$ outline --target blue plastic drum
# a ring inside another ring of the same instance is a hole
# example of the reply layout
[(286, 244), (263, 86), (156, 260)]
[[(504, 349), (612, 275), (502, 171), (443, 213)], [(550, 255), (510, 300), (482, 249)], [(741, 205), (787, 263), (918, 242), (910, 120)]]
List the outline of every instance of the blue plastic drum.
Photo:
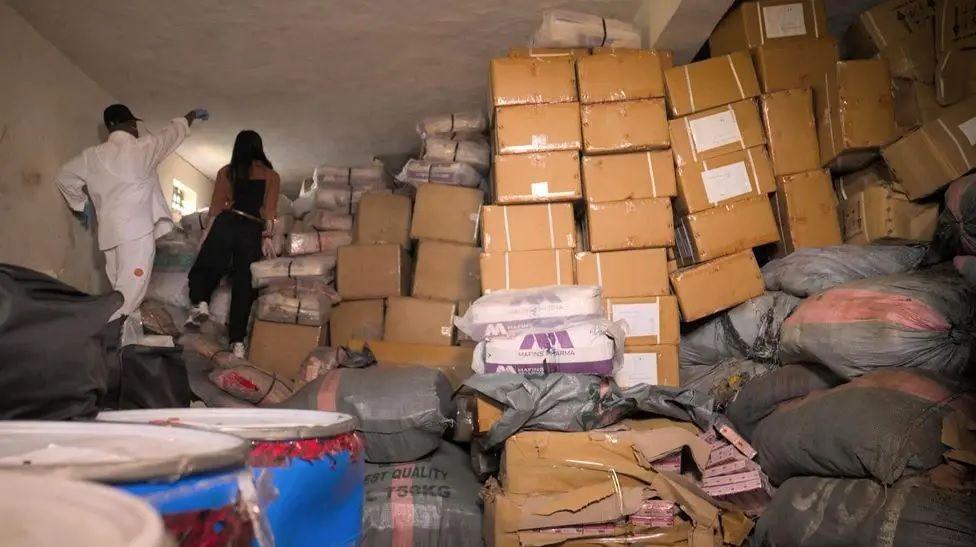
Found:
[(259, 522), (258, 506), (252, 478), (244, 466), (250, 449), (246, 442), (235, 436), (191, 429), (166, 428), (139, 424), (119, 424), (84, 422), (54, 422), (9, 421), (0, 423), (0, 469), (64, 478), (88, 480), (109, 484), (143, 499), (160, 512), (167, 531), (183, 546), (216, 545), (247, 545), (256, 537), (253, 522)]
[(276, 547), (307, 546), (356, 546), (360, 540), (363, 503), (364, 457), (362, 443), (354, 431), (355, 421), (351, 416), (333, 412), (275, 409), (225, 409), (192, 408), (188, 409), (164, 409), (106, 412), (99, 415), (98, 420), (179, 425), (238, 435), (251, 441), (250, 465), (255, 475), (259, 498), (265, 500), (267, 517)]

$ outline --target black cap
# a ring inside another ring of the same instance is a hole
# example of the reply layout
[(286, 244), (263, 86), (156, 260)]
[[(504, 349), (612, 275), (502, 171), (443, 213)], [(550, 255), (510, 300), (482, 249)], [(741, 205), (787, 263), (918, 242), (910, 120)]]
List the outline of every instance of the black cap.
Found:
[(104, 123), (107, 128), (110, 128), (116, 125), (132, 121), (143, 121), (140, 119), (135, 117), (127, 106), (120, 104), (114, 104), (104, 109), (103, 116)]

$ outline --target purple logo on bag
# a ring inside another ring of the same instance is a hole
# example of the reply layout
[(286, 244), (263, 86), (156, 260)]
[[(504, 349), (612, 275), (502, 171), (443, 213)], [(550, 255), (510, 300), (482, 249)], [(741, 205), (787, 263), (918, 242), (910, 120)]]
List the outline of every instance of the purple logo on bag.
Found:
[(559, 347), (566, 349), (570, 349), (574, 348), (572, 341), (567, 331), (564, 330), (555, 332), (531, 334), (525, 336), (519, 350), (530, 350), (537, 346), (538, 348), (547, 350)]

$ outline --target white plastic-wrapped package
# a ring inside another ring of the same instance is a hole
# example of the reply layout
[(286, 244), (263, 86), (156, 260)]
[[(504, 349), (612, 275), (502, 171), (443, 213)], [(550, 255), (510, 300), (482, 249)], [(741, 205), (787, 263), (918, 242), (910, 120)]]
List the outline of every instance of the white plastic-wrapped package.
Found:
[(190, 308), (187, 272), (183, 271), (168, 272), (164, 271), (152, 272), (148, 286), (146, 295), (146, 299), (179, 308)]
[(273, 293), (260, 296), (257, 301), (257, 318), (263, 320), (271, 322), (318, 326), (327, 324), (331, 313), (332, 304), (327, 298), (305, 297), (294, 298), (285, 296), (279, 293)]
[(517, 335), (605, 317), (602, 295), (599, 286), (550, 286), (528, 289), (494, 291), (480, 298), (471, 305), (463, 316), (455, 320), (456, 326), (470, 338), (479, 341), (494, 337), (512, 337)]
[(337, 259), (336, 253), (322, 253), (318, 254), (295, 257), (286, 257), (259, 261), (251, 264), (252, 283), (255, 288), (265, 287), (276, 281), (291, 279), (308, 278), (319, 278), (334, 275)]
[(433, 162), (442, 162), (446, 163), (457, 162), (468, 164), (482, 173), (486, 173), (490, 168), (491, 150), (487, 141), (481, 138), (468, 140), (455, 138), (435, 137), (429, 137), (424, 142), (424, 152), (421, 159)]
[(348, 186), (320, 186), (315, 190), (314, 208), (347, 212), (349, 211), (352, 198), (352, 188)]
[(440, 163), (424, 160), (411, 159), (406, 164), (396, 178), (401, 182), (415, 186), (428, 183), (432, 183), (473, 188), (479, 187), (484, 181), (482, 175), (470, 165), (458, 162)]
[(421, 138), (425, 139), (435, 136), (442, 136), (451, 137), (457, 135), (477, 135), (485, 133), (488, 126), (486, 116), (480, 111), (438, 115), (425, 118), (417, 125), (417, 131)]
[(310, 228), (321, 231), (336, 230), (351, 231), (353, 227), (353, 215), (344, 212), (315, 209), (305, 216), (304, 221)]
[(278, 219), (285, 215), (294, 215), (293, 206), (293, 201), (289, 198), (283, 194), (279, 194), (278, 198), (277, 207), (277, 213)]
[(290, 213), (280, 215), (275, 223), (272, 238), (272, 244), (276, 255), (280, 256), (283, 252), (287, 234), (291, 232), (295, 222), (294, 216)]
[(324, 164), (314, 168), (312, 179), (315, 183), (321, 185), (348, 186), (350, 183), (351, 168), (332, 165)]
[(330, 165), (320, 165), (313, 171), (313, 181), (320, 186), (355, 186), (390, 187), (390, 180), (382, 164), (377, 161), (368, 166), (354, 167), (345, 167)]
[(640, 31), (633, 25), (619, 20), (603, 18), (594, 15), (565, 10), (549, 10), (544, 13), (542, 24), (533, 36), (531, 46), (536, 47), (598, 47), (603, 46), (621, 48), (632, 48), (639, 49), (641, 45)]
[(352, 231), (342, 231), (334, 230), (332, 231), (292, 232), (286, 237), (284, 254), (288, 256), (297, 256), (327, 252), (335, 252), (338, 248), (352, 243)]
[(595, 319), (587, 321), (559, 326), (552, 329), (530, 332), (516, 336), (491, 338), (479, 343), (475, 350), (471, 369), (477, 373), (509, 373), (533, 375), (556, 373), (578, 373), (610, 376), (618, 370), (622, 361), (624, 334), (619, 326), (607, 319)]
[(316, 206), (317, 192), (313, 190), (299, 196), (299, 198), (292, 202), (292, 207), (294, 215), (298, 218), (300, 218), (304, 216)]
[(312, 230), (314, 228), (307, 224), (304, 220), (297, 220), (293, 223), (292, 228), (289, 232), (304, 232)]
[(309, 277), (302, 277), (291, 279), (280, 279), (273, 281), (259, 291), (261, 295), (276, 294), (291, 298), (302, 298), (307, 297), (328, 299), (333, 305), (339, 303), (341, 299), (333, 283), (333, 275), (330, 271), (328, 275)]

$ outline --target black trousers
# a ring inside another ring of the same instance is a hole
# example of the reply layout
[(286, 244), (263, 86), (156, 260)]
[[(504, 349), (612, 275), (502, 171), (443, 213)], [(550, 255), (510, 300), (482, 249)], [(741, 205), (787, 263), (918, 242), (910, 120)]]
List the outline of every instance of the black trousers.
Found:
[(231, 278), (231, 303), (229, 315), (228, 334), (231, 343), (244, 341), (252, 305), (258, 293), (252, 287), (251, 264), (262, 259), (261, 239), (263, 228), (261, 223), (230, 212), (224, 212), (218, 216), (197, 257), (188, 275), (189, 296), (192, 303), (208, 302), (223, 277), (229, 274)]

